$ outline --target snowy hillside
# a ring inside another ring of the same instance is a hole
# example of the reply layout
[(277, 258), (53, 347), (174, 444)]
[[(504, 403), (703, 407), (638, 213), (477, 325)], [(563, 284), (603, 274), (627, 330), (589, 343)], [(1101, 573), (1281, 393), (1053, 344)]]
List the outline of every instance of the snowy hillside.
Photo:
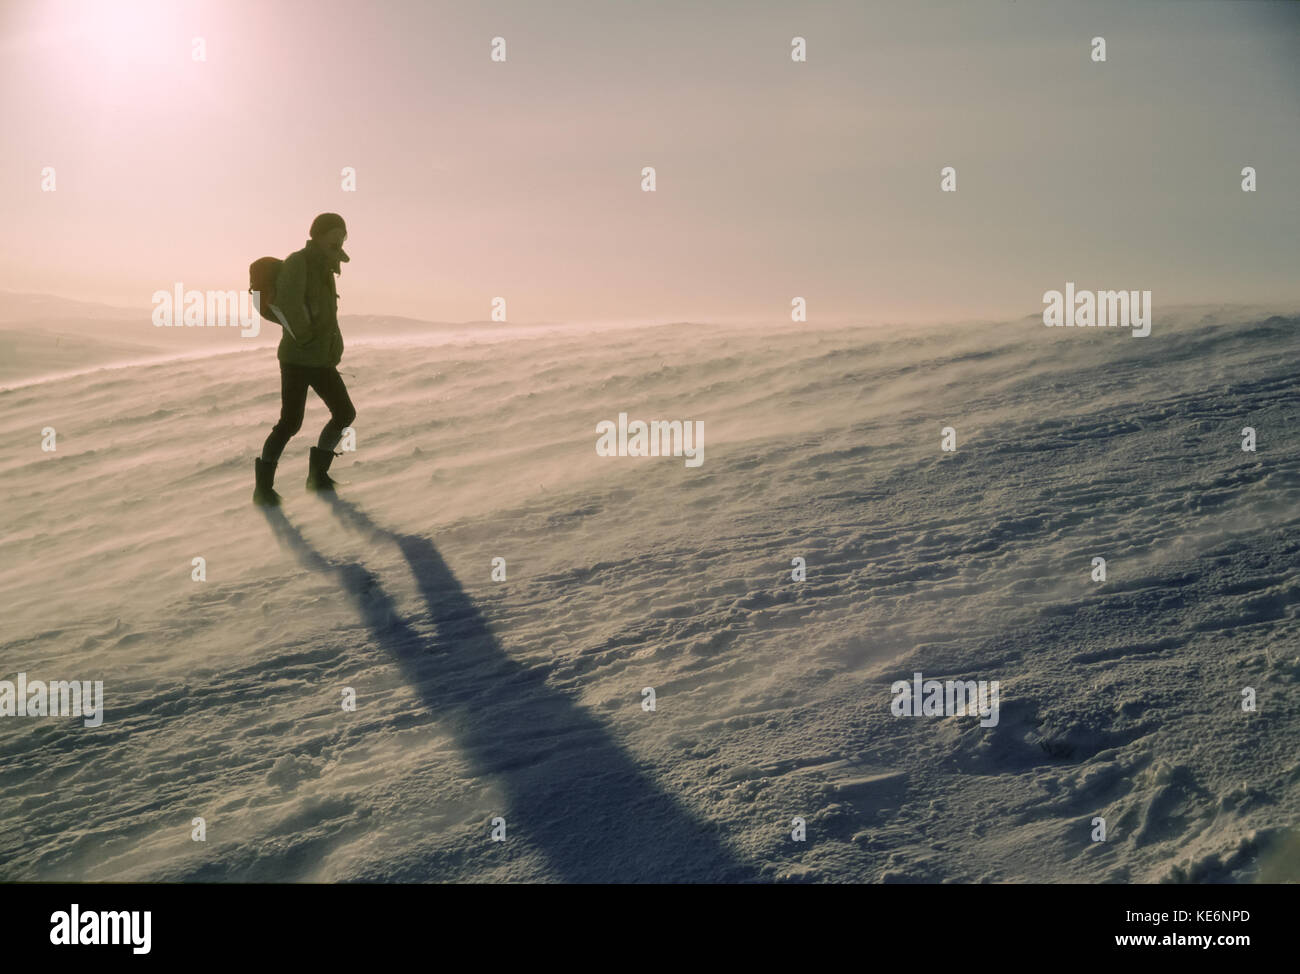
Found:
[[(350, 335), (342, 366), (357, 409), (357, 447), (330, 471), (348, 482), (334, 502), (304, 492), (308, 450), (327, 414), (315, 396), (276, 479), (286, 505), (269, 516), (251, 505), (254, 458), (279, 409), (275, 352), (260, 348), (91, 371), (1, 390), (0, 679), (103, 680), (104, 722), (15, 716), (0, 720), (0, 880), (409, 881), (1192, 881), (1300, 877), (1300, 571), (1300, 317), (1227, 310), (1157, 318), (1150, 337), (1019, 322), (923, 328), (672, 327), (443, 330), (367, 342)], [(703, 459), (597, 456), (596, 425), (619, 417), (704, 422)], [(1000, 718), (894, 716), (890, 684), (924, 678), (1000, 681)], [(942, 428), (955, 428), (957, 452), (940, 451)], [(1244, 426), (1257, 430), (1257, 452), (1241, 450)], [(1094, 817), (1105, 817), (1107, 841), (1092, 842)], [(1106, 558), (1106, 581), (1092, 581), (1093, 558)], [(206, 820), (206, 841), (190, 838), (195, 816)], [(806, 559), (806, 581), (791, 580), (794, 558)]]

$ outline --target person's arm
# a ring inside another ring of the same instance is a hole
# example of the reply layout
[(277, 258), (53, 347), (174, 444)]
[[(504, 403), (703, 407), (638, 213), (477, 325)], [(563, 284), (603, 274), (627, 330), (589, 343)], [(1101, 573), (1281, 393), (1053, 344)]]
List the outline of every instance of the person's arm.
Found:
[(285, 319), (285, 325), (291, 337), (300, 344), (306, 344), (314, 337), (312, 325), (305, 301), (306, 271), (305, 261), (299, 255), (291, 255), (282, 264), (276, 280), (274, 308), (278, 309)]

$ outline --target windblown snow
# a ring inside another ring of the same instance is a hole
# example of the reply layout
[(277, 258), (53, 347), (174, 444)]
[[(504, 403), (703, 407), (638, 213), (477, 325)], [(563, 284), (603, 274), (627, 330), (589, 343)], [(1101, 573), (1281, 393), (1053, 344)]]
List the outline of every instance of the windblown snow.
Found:
[[(104, 718), (0, 717), (0, 879), (32, 881), (640, 881), (1061, 882), (1250, 881), (1300, 877), (1300, 572), (1299, 317), (1225, 308), (1156, 318), (1149, 338), (1103, 329), (1047, 329), (1037, 320), (924, 328), (694, 325), (406, 330), (384, 340), (345, 318), (344, 372), (357, 409), (356, 444), (330, 471), (347, 482), (333, 501), (304, 492), (308, 451), (327, 415), (315, 396), (276, 478), (286, 505), (270, 515), (252, 506), (253, 461), (279, 409), (275, 352), (231, 340), (187, 356), (23, 378), (21, 356), (49, 341), (10, 342), (1, 393), (0, 680), (103, 680)], [(630, 419), (703, 422), (703, 459), (596, 455), (597, 423)], [(923, 679), (999, 681), (1000, 716), (894, 716), (892, 683)], [(956, 452), (941, 451), (942, 428), (955, 431)], [(1093, 558), (1106, 559), (1106, 581), (1093, 581)]]

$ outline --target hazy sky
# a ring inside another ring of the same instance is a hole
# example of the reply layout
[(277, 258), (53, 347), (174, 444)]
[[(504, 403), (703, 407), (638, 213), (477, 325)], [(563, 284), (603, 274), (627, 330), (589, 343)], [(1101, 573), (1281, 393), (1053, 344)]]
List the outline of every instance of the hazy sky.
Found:
[[(806, 297), (811, 317), (926, 318), (1040, 313), (1046, 288), (1151, 289), (1155, 303), (1300, 301), (1300, 4), (1198, 0), (1171, 2), (758, 2), (522, 0), (518, 2), (82, 2), (0, 0), (0, 288), (146, 307), (158, 288), (246, 288), (249, 261), (298, 249), (316, 212), (339, 211), (350, 225), (339, 312), (400, 314), (439, 320), (486, 319), (493, 296), (506, 297), (511, 320), (787, 317), (792, 296)], [(940, 168), (956, 167), (958, 192), (940, 193)], [(807, 37), (808, 63), (790, 60), (792, 36)], [(640, 191), (642, 166), (657, 167), (658, 192)], [(1240, 169), (1257, 168), (1259, 192), (1242, 193)], [(491, 38), (506, 38), (508, 61), (489, 60)], [(1090, 61), (1091, 39), (1106, 38), (1107, 63)], [(342, 167), (356, 167), (357, 192), (341, 191)], [(41, 192), (44, 166), (55, 167), (57, 191)], [(192, 60), (192, 38), (204, 38), (207, 61)]]

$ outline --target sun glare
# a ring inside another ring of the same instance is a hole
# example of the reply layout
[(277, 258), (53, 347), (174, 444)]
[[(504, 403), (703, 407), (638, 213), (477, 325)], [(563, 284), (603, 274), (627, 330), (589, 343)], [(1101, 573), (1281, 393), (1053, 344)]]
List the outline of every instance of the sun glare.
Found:
[(67, 31), (78, 55), (85, 58), (91, 70), (108, 70), (113, 76), (132, 75), (153, 79), (158, 66), (177, 63), (188, 57), (189, 39), (185, 36), (178, 13), (179, 5), (161, 0), (121, 0), (117, 2), (81, 0), (81, 2), (50, 5), (48, 15), (59, 20), (57, 26)]

